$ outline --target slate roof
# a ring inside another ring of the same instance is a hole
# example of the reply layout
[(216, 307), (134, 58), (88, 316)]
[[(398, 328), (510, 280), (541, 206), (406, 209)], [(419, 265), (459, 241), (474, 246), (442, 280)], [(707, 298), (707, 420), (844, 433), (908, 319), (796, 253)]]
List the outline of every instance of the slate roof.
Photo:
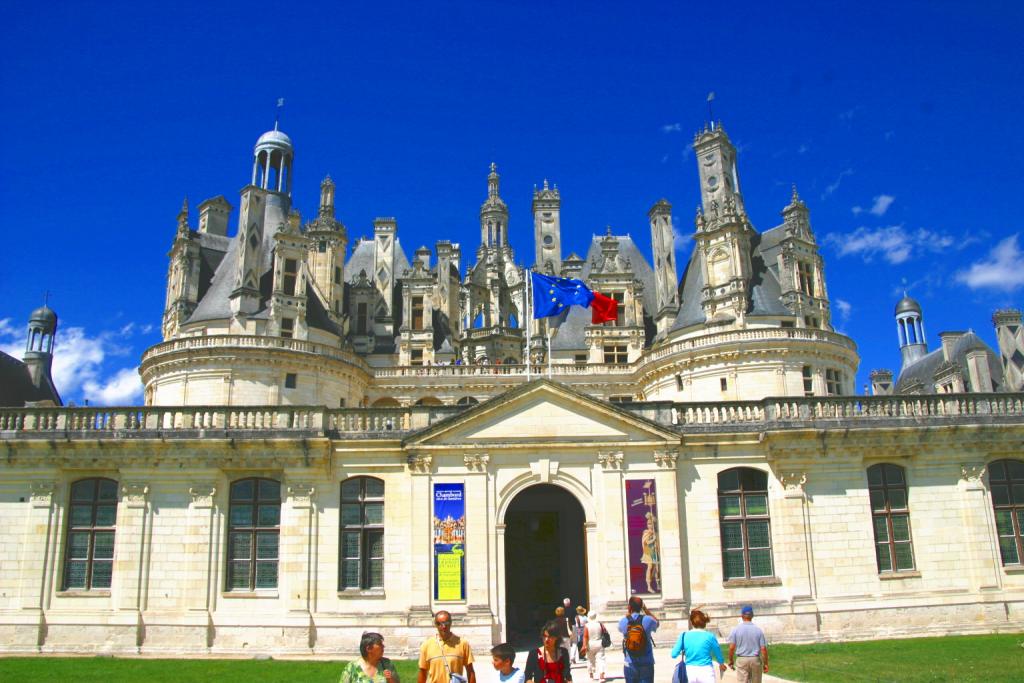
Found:
[[(935, 375), (946, 361), (941, 347), (926, 354), (907, 367), (902, 369), (896, 382), (894, 394), (906, 393), (907, 389), (917, 384), (921, 384), (923, 393), (930, 394), (935, 393)], [(952, 349), (952, 361), (960, 370), (966, 382), (969, 377), (966, 355), (970, 352), (978, 349), (986, 352), (990, 373), (995, 390), (999, 390), (1003, 372), (998, 355), (979, 337), (972, 331), (968, 331), (955, 342)]]
[(17, 359), (0, 351), (0, 407), (21, 407), (29, 403), (39, 401), (52, 401), (57, 405), (62, 405), (61, 398), (51, 381), (47, 381), (43, 387), (36, 387), (32, 381), (28, 368), (23, 361)]

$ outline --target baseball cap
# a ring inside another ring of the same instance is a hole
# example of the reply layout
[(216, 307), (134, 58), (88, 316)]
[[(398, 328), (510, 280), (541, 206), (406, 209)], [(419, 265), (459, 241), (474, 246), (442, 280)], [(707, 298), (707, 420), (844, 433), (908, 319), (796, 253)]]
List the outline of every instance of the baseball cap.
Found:
[(741, 614), (749, 614), (753, 615), (753, 609), (751, 605), (746, 605), (741, 608)]

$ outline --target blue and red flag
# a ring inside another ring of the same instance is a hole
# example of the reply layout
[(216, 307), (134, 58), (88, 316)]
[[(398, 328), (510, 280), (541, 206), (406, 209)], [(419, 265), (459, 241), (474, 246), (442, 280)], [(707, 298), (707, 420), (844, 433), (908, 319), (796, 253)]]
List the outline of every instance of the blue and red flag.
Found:
[(579, 305), (587, 309), (593, 302), (592, 320), (594, 324), (617, 318), (617, 303), (612, 299), (600, 293), (591, 291), (583, 281), (575, 278), (563, 278), (531, 272), (533, 291), (533, 315), (535, 319), (559, 315), (571, 305)]

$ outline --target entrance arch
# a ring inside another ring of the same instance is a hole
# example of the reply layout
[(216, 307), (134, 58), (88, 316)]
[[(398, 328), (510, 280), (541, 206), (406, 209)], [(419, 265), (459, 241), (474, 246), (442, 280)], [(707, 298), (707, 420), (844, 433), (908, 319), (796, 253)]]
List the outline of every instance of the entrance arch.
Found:
[(554, 617), (554, 609), (562, 603), (563, 598), (569, 597), (573, 606), (589, 604), (584, 509), (572, 492), (555, 484), (536, 484), (519, 492), (508, 505), (504, 517), (504, 551), (506, 638), (513, 645), (536, 646), (543, 623)]

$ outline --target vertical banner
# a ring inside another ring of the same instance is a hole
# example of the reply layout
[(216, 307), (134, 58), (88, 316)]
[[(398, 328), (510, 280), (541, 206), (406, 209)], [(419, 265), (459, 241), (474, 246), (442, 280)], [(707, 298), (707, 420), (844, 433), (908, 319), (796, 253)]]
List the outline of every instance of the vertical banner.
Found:
[(434, 599), (438, 601), (455, 601), (464, 600), (466, 595), (465, 576), (465, 485), (461, 483), (454, 484), (434, 484), (433, 491), (434, 594)]
[(629, 480), (625, 482), (630, 589), (632, 594), (656, 594), (661, 592), (660, 560), (661, 556), (658, 529), (657, 504), (655, 482), (652, 478), (651, 479)]

